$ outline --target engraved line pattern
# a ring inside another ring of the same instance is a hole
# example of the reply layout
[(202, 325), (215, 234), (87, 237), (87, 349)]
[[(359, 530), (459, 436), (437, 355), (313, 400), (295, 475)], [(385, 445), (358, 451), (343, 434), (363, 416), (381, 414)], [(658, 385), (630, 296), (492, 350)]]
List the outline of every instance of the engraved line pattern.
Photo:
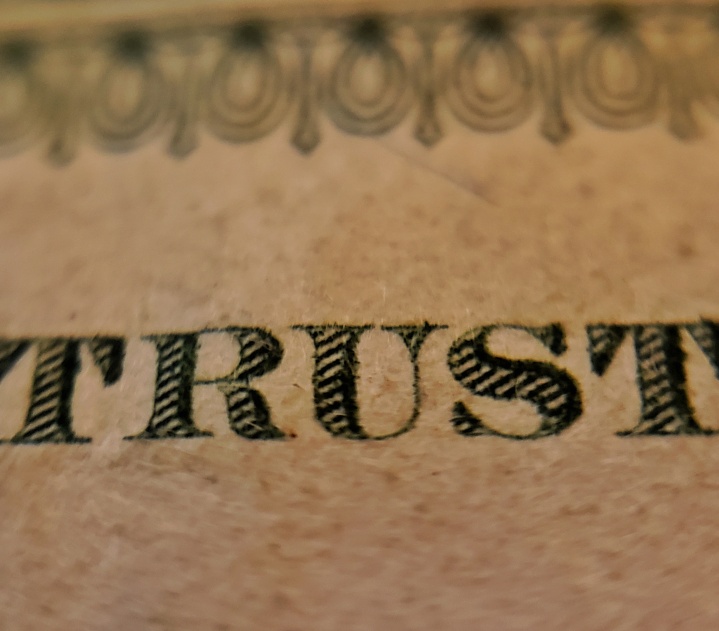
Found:
[(178, 335), (176, 336), (160, 336), (154, 339), (158, 353), (157, 375), (153, 413), (146, 430), (135, 438), (181, 438), (210, 436), (210, 433), (199, 430), (194, 424), (192, 418), (192, 392), (197, 350), (197, 335)]
[(719, 29), (713, 7), (617, 7), (611, 8), (539, 9), (535, 8), (411, 15), (254, 21), (215, 27), (198, 22), (169, 32), (140, 27), (69, 38), (12, 34), (0, 35), (0, 150), (9, 154), (40, 144), (54, 163), (67, 164), (87, 142), (104, 151), (129, 151), (160, 138), (170, 154), (180, 159), (194, 152), (206, 132), (227, 143), (249, 143), (280, 132), (303, 154), (317, 150), (329, 126), (351, 135), (378, 136), (403, 126), (428, 148), (461, 127), (479, 133), (505, 133), (524, 124), (533, 124), (548, 141), (559, 144), (586, 123), (612, 130), (627, 130), (660, 123), (675, 137), (688, 140), (700, 135), (707, 119), (719, 116)]
[[(477, 330), (463, 336), (453, 344), (447, 357), (447, 363), (455, 379), (474, 394), (509, 401), (516, 399), (523, 399), (532, 403), (544, 420), (539, 430), (525, 438), (535, 438), (552, 433), (557, 433), (570, 424), (580, 415), (581, 409), (577, 393), (569, 389), (557, 374), (548, 373), (546, 364), (538, 362), (519, 362), (489, 355), (486, 349), (486, 340), (493, 327)], [(465, 436), (496, 435), (497, 433), (471, 414), (462, 402), (455, 405), (452, 421), (456, 432)], [(566, 349), (562, 328), (555, 326), (538, 328), (519, 327), (540, 341), (555, 355), (561, 354)]]
[(125, 341), (121, 338), (93, 338), (87, 341), (88, 346), (94, 361), (102, 373), (105, 387), (115, 383), (121, 378), (123, 370), (123, 364), (125, 349)]
[(710, 323), (703, 322), (689, 325), (591, 325), (587, 327), (590, 358), (593, 371), (600, 376), (606, 372), (627, 333), (632, 335), (636, 360), (636, 380), (641, 399), (641, 416), (636, 426), (618, 434), (622, 436), (708, 434), (712, 432), (701, 427), (696, 420), (687, 392), (685, 364), (685, 354), (681, 344), (680, 329), (686, 328), (716, 368), (711, 351), (715, 341)]
[(261, 394), (256, 390), (232, 383), (218, 385), (220, 390), (226, 397), (227, 408), (229, 424), (233, 431), (244, 438), (252, 440), (269, 440), (282, 438), (286, 435), (270, 421), (269, 408)]
[(258, 329), (248, 329), (234, 335), (240, 347), (240, 360), (235, 370), (228, 379), (248, 383), (252, 378), (260, 376), (274, 369), (279, 363), (283, 355), (282, 347), (277, 340), (266, 331)]
[(12, 341), (0, 340), (0, 380), (11, 370), (22, 356), (29, 346), (29, 342), (25, 341)]
[(400, 428), (383, 435), (370, 435), (363, 429), (359, 417), (359, 406), (357, 396), (357, 380), (359, 368), (357, 346), (363, 333), (373, 327), (369, 325), (363, 326), (296, 326), (309, 334), (315, 345), (313, 383), (316, 418), (331, 435), (358, 440), (383, 440), (404, 434), (413, 428), (419, 415), (421, 400), (418, 357), (421, 348), (428, 335), (442, 326), (425, 323), (418, 326), (385, 326), (380, 329), (399, 336), (406, 348), (412, 363), (413, 409), (409, 418)]
[(78, 341), (59, 339), (43, 340), (38, 343), (38, 355), (33, 380), (31, 400), (23, 428), (13, 437), (12, 442), (51, 443), (86, 442), (88, 440), (75, 436), (71, 427), (71, 399), (74, 386), (74, 377), (79, 369)]
[(316, 417), (331, 435), (360, 439), (370, 438), (357, 421), (356, 399), (357, 399), (355, 376), (359, 368), (356, 352), (356, 347), (361, 333), (369, 327), (308, 327), (304, 328), (315, 344), (315, 365), (313, 379)]
[[(215, 385), (226, 397), (231, 430), (243, 437), (251, 439), (275, 439), (296, 436), (291, 430), (287, 435), (270, 422), (270, 409), (261, 391), (249, 387), (252, 380), (276, 369), (284, 354), (281, 342), (270, 332), (262, 328), (233, 327), (147, 337), (157, 347), (157, 368), (153, 414), (145, 432), (126, 438), (147, 439), (210, 436), (193, 425), (192, 396), (195, 385)], [(516, 440), (534, 439), (559, 434), (582, 415), (581, 391), (575, 378), (559, 363), (497, 356), (488, 348), (488, 339), (494, 330), (516, 329), (534, 337), (556, 358), (568, 351), (563, 327), (556, 323), (540, 327), (505, 324), (488, 325), (465, 332), (451, 344), (445, 359), (455, 380), (474, 396), (485, 396), (504, 401), (523, 400), (534, 405), (542, 420), (538, 429), (530, 434), (506, 433), (487, 425), (459, 400), (454, 403), (451, 424), (463, 436), (496, 436)], [(636, 425), (619, 436), (644, 436), (715, 435), (716, 429), (705, 429), (697, 422), (689, 397), (682, 336), (688, 332), (717, 374), (719, 363), (719, 323), (704, 319), (697, 322), (636, 324), (591, 324), (586, 327), (592, 371), (598, 376), (605, 374), (623, 342), (629, 337), (634, 346), (635, 377), (641, 401), (641, 415)], [(32, 344), (35, 363), (27, 413), (23, 427), (11, 439), (0, 439), (1, 444), (83, 443), (91, 439), (76, 436), (72, 427), (72, 397), (81, 362), (80, 347), (85, 344), (108, 387), (121, 377), (125, 350), (123, 337), (94, 337), (80, 338), (36, 338), (0, 340), (0, 379), (7, 374)], [(357, 349), (361, 336), (374, 325), (298, 325), (291, 328), (307, 332), (315, 347), (313, 384), (316, 418), (331, 435), (350, 439), (381, 440), (398, 436), (413, 428), (420, 410), (419, 367), (417, 361), (424, 341), (431, 332), (446, 326), (425, 324), (376, 327), (401, 337), (413, 365), (414, 411), (402, 428), (381, 436), (368, 435), (359, 421), (356, 384), (359, 368)], [(238, 362), (228, 375), (212, 379), (195, 379), (198, 341), (204, 333), (221, 333), (233, 336), (238, 345)]]
[(592, 367), (594, 373), (600, 376), (604, 375), (626, 335), (628, 327), (617, 325), (602, 325), (589, 325), (586, 327), (589, 345), (588, 350)]
[(698, 434), (704, 432), (694, 418), (686, 391), (686, 377), (683, 365), (685, 353), (681, 350), (678, 326), (634, 326), (635, 351), (637, 359), (637, 379), (642, 396), (642, 417), (640, 423), (626, 434)]
[(706, 320), (699, 323), (686, 325), (686, 328), (709, 361), (714, 371), (717, 378), (719, 378), (719, 324)]
[(240, 358), (237, 366), (231, 375), (225, 379), (218, 380), (218, 387), (225, 396), (229, 423), (233, 431), (244, 438), (252, 440), (270, 440), (284, 438), (286, 434), (271, 422), (269, 406), (260, 392), (249, 387), (250, 381), (275, 369), (282, 359), (283, 353), (282, 346), (270, 333), (259, 329), (247, 329), (234, 334), (240, 348)]

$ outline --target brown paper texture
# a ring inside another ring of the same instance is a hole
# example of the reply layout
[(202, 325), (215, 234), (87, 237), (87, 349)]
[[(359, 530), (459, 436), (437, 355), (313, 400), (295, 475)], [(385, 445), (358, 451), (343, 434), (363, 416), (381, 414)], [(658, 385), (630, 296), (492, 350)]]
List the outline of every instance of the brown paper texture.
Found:
[(0, 57), (0, 280), (0, 628), (10, 630), (351, 629), (713, 629), (719, 620), (717, 589), (719, 322), (717, 44), (714, 15), (706, 5), (636, 3), (607, 9), (579, 3), (542, 7), (522, 2), (490, 9), (470, 3), (334, 3), (7, 3)]

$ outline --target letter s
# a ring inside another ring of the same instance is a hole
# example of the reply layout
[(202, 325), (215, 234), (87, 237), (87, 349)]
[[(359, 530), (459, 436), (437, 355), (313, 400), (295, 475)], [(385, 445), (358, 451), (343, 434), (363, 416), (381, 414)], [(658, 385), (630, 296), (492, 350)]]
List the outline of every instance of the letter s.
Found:
[(538, 429), (531, 434), (521, 435), (503, 433), (485, 425), (483, 421), (472, 414), (462, 402), (455, 402), (452, 423), (456, 432), (465, 436), (491, 435), (519, 440), (524, 439), (535, 439), (560, 433), (572, 424), (582, 413), (581, 397), (578, 385), (569, 373), (548, 362), (509, 359), (495, 356), (488, 351), (486, 342), (493, 331), (503, 328), (519, 329), (525, 331), (537, 339), (556, 356), (561, 355), (566, 349), (564, 331), (560, 325), (553, 324), (545, 327), (500, 326), (494, 325), (475, 329), (464, 334), (451, 345), (448, 355), (448, 366), (455, 379), (473, 394), (508, 401), (519, 399), (532, 403), (542, 419)]

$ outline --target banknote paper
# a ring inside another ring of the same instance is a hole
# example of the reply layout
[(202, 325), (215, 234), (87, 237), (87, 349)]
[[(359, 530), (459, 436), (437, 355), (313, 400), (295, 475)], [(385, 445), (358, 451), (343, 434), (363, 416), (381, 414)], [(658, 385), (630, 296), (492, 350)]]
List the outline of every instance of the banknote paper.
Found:
[(453, 2), (69, 2), (0, 4), (0, 626), (1, 630), (398, 630), (713, 629), (719, 622), (719, 481), (719, 212), (719, 30), (715, 6), (698, 3), (561, 4)]

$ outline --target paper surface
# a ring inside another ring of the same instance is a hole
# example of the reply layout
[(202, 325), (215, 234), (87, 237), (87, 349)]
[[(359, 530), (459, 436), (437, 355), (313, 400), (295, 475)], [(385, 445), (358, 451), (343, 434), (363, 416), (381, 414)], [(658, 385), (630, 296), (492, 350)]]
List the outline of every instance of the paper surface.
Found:
[(109, 4), (74, 3), (66, 25), (9, 4), (14, 26), (2, 54), (0, 141), (9, 154), (0, 163), (0, 499), (0, 627), (4, 629), (314, 629), (710, 629), (719, 621), (717, 570), (719, 386), (719, 218), (717, 212), (716, 34), (709, 9), (639, 4), (608, 10), (574, 6), (497, 10), (371, 5), (371, 15), (354, 4), (237, 6), (169, 19), (159, 3), (106, 21)]

